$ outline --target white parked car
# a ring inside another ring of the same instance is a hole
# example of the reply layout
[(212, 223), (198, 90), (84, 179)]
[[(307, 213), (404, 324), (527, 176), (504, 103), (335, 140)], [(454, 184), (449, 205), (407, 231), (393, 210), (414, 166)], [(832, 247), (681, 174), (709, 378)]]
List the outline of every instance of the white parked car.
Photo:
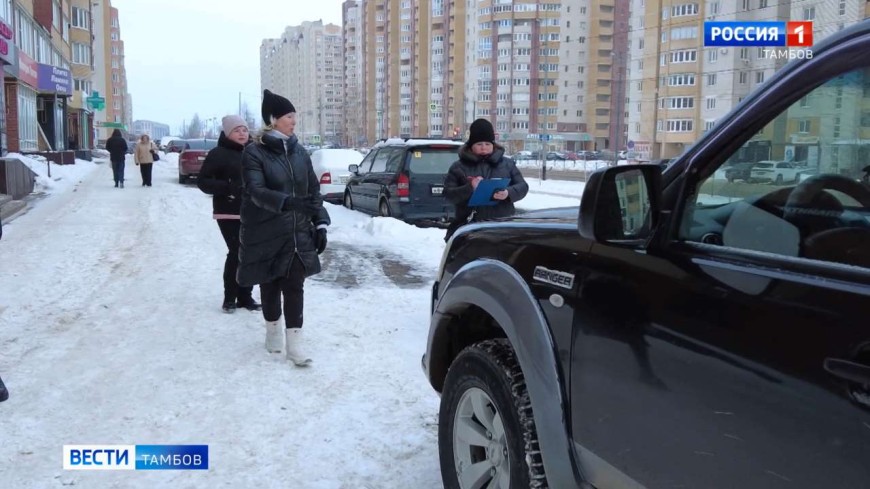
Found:
[(313, 152), (311, 158), (314, 170), (320, 182), (322, 196), (329, 202), (342, 203), (346, 185), (351, 175), (348, 169), (350, 165), (359, 165), (364, 157), (360, 152), (350, 149), (321, 149)]
[(754, 182), (772, 182), (776, 184), (790, 183), (797, 182), (802, 168), (796, 166), (792, 163), (780, 161), (768, 161), (757, 162), (752, 168), (750, 178)]

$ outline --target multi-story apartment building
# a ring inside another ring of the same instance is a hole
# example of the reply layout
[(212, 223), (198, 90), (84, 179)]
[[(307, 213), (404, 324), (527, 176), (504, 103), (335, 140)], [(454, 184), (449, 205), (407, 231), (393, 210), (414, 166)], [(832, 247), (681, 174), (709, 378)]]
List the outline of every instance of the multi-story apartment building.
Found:
[(485, 0), (474, 4), (474, 8), (465, 15), (467, 37), (464, 44), (467, 55), (464, 108), (468, 120), (484, 116), (493, 122), (501, 142), (511, 150), (526, 149), (611, 149), (620, 134), (619, 127), (623, 125), (625, 83), (613, 83), (615, 73), (622, 77), (627, 59), (627, 25), (629, 8), (626, 0), (564, 0), (560, 2), (543, 0), (517, 0), (507, 3), (496, 0)]
[(363, 61), (363, 23), (362, 2), (358, 0), (346, 0), (342, 5), (342, 22), (344, 85), (343, 129), (344, 135), (343, 145), (350, 146), (361, 146), (367, 144), (364, 120)]
[(147, 120), (138, 120), (133, 122), (132, 126), (134, 134), (139, 135), (144, 134), (148, 134), (152, 140), (158, 142), (162, 138), (171, 135), (170, 125)]
[(342, 27), (332, 24), (325, 25), (320, 21), (287, 27), (281, 39), (266, 39), (260, 45), (261, 87), (287, 97), (296, 107), (298, 119), (296, 133), (304, 144), (340, 143), (344, 138), (343, 119), (344, 99)]
[(406, 19), (405, 23), (400, 23), (402, 0), (366, 0), (363, 4), (364, 54), (364, 79), (365, 93), (364, 97), (367, 137), (369, 142), (390, 136), (410, 135), (412, 130), (411, 119), (412, 106), (411, 99), (411, 87), (413, 79), (411, 56), (413, 48), (413, 35), (411, 19)]
[[(669, 158), (679, 154), (739, 103), (744, 98), (786, 63), (786, 59), (768, 56), (763, 48), (736, 47), (704, 47), (704, 21), (768, 21), (809, 20), (814, 22), (815, 41), (866, 17), (866, 3), (858, 0), (837, 0), (834, 4), (811, 0), (797, 0), (779, 3), (768, 0), (710, 0), (703, 2), (688, 0), (631, 0), (631, 19), (629, 81), (629, 137), (639, 159)], [(812, 128), (820, 129), (819, 121), (801, 120), (798, 108), (790, 111), (795, 120), (780, 128), (771, 127), (752, 141), (747, 150), (765, 158), (784, 157), (785, 148), (773, 149), (771, 142), (774, 131), (789, 130), (795, 134), (791, 155), (798, 159), (806, 159), (818, 138)], [(835, 110), (837, 95), (833, 94), (828, 106)]]
[(89, 148), (93, 146), (94, 123), (94, 111), (88, 106), (86, 99), (93, 94), (92, 79), (94, 75), (93, 40), (91, 0), (71, 0), (70, 23), (70, 39), (73, 85), (73, 92), (70, 105), (76, 109), (69, 114), (69, 127), (70, 141), (75, 141), (77, 148)]
[(92, 3), (94, 42), (94, 68), (93, 89), (105, 97), (105, 108), (96, 113), (97, 139), (103, 143), (117, 127), (125, 132), (131, 131), (132, 107), (131, 98), (128, 97), (124, 52), (124, 44), (121, 38), (118, 10), (112, 6), (109, 0)]
[[(64, 150), (68, 145), (68, 130), (69, 98), (72, 94), (73, 84), (70, 62), (70, 0), (2, 0), (0, 4), (0, 14), (3, 18), (5, 27), (0, 34), (9, 49), (5, 59), (4, 75), (6, 79), (4, 94), (6, 120), (5, 125), (6, 144), (4, 148), (13, 151)], [(13, 37), (17, 55), (10, 56), (14, 51), (11, 41)]]
[(463, 108), (466, 96), (464, 90), (467, 73), (465, 52), (466, 34), (465, 23), (467, 3), (461, 0), (430, 0), (427, 9), (420, 8), (418, 22), (429, 29), (420, 31), (426, 34), (417, 44), (419, 50), (429, 52), (421, 52), (429, 61), (428, 65), (422, 67), (415, 89), (419, 101), (417, 114), (428, 114), (428, 121), (424, 117), (421, 122), (429, 122), (418, 129), (423, 134), (446, 137), (461, 137), (471, 122)]

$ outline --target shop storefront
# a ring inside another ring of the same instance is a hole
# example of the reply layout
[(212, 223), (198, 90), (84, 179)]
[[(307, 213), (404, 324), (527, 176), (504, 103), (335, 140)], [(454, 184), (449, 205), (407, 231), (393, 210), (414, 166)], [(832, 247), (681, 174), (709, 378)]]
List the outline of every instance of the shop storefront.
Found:
[(5, 113), (8, 151), (13, 152), (38, 151), (38, 138), (39, 128), (37, 118), (37, 94), (38, 78), (37, 63), (23, 52), (18, 49), (17, 56), (17, 64), (6, 66), (5, 91), (6, 108)]
[[(0, 64), (2, 64), (4, 74), (7, 73), (7, 67), (11, 67), (10, 70), (17, 71), (18, 60), (17, 55), (17, 49), (14, 43), (14, 33), (10, 25), (0, 19)], [(0, 90), (0, 155), (5, 155), (8, 151), (7, 116), (7, 107), (5, 94), (5, 90)]]
[(50, 146), (44, 149), (57, 151), (67, 149), (68, 144), (67, 117), (67, 98), (72, 95), (72, 76), (69, 70), (46, 64), (38, 64), (38, 73), (37, 118), (44, 135), (44, 141)]

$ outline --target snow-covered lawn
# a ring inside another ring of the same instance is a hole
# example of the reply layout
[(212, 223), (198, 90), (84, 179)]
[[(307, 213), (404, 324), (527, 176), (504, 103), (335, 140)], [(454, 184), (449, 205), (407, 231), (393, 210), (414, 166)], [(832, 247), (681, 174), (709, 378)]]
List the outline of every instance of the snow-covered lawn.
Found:
[[(52, 179), (40, 176), (40, 190), (51, 195), (5, 227), (0, 251), (0, 374), (10, 390), (10, 400), (0, 404), (0, 479), (2, 487), (39, 488), (73, 484), (83, 487), (165, 487), (440, 488), (437, 442), (438, 397), (423, 376), (420, 365), (428, 330), (430, 289), (443, 249), (443, 229), (419, 229), (392, 219), (374, 218), (336, 206), (328, 206), (333, 221), (322, 273), (306, 282), (305, 331), (314, 366), (306, 370), (287, 366), (282, 356), (265, 353), (262, 315), (243, 311), (229, 316), (220, 312), (221, 272), (226, 249), (211, 215), (211, 200), (195, 187), (177, 184), (177, 155), (168, 155), (156, 163), (153, 188), (142, 188), (136, 165), (126, 165), (127, 189), (113, 188), (110, 164), (81, 162), (69, 167), (52, 166)], [(61, 454), (63, 444), (209, 444), (209, 471), (101, 472), (63, 472)], [(583, 183), (529, 180), (533, 191), (518, 207), (525, 209), (578, 204)]]

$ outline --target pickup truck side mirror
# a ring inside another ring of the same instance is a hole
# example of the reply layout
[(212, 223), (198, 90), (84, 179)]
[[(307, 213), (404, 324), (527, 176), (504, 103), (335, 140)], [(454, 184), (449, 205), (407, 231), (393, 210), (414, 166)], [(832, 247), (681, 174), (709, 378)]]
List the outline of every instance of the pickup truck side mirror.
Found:
[(650, 237), (660, 221), (661, 183), (661, 165), (645, 164), (614, 166), (591, 174), (584, 190), (579, 211), (578, 232), (582, 237), (596, 241), (635, 246)]
[(354, 174), (358, 174), (359, 170), (359, 166), (356, 164), (352, 164), (348, 166), (348, 170), (352, 173)]

